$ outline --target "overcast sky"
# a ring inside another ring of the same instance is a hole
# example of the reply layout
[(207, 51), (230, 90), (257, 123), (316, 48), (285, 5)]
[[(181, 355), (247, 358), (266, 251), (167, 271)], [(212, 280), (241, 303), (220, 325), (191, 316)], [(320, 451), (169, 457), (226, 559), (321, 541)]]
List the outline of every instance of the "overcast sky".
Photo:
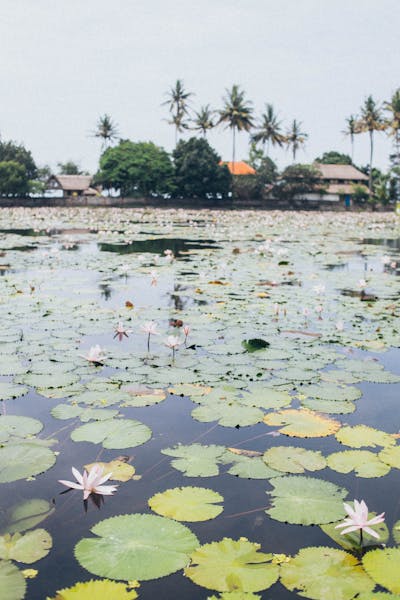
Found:
[[(332, 149), (350, 153), (350, 141), (342, 134), (347, 116), (356, 112), (369, 93), (382, 102), (400, 85), (399, 50), (400, 0), (47, 0), (0, 0), (0, 131), (2, 138), (22, 142), (31, 150), (37, 163), (55, 165), (70, 158), (79, 162), (82, 168), (95, 171), (101, 144), (90, 135), (100, 114), (109, 113), (118, 125), (121, 136), (135, 140), (151, 140), (171, 151), (174, 144), (174, 129), (166, 121), (168, 108), (160, 106), (168, 89), (180, 77), (188, 91), (195, 93), (193, 108), (208, 103), (217, 108), (221, 106), (225, 89), (236, 83), (243, 87), (257, 114), (261, 113), (266, 102), (272, 103), (286, 125), (295, 118), (301, 121), (309, 139), (304, 152), (299, 152), (298, 161), (309, 162), (324, 151)], [(219, 128), (209, 136), (209, 140), (226, 161), (231, 157), (231, 132)], [(380, 133), (376, 143), (376, 165), (387, 167), (390, 142)], [(368, 138), (363, 135), (356, 138), (355, 163), (368, 163)], [(248, 154), (248, 134), (239, 134), (237, 158), (246, 158)], [(272, 149), (271, 156), (282, 166), (289, 162), (289, 155), (283, 150)]]

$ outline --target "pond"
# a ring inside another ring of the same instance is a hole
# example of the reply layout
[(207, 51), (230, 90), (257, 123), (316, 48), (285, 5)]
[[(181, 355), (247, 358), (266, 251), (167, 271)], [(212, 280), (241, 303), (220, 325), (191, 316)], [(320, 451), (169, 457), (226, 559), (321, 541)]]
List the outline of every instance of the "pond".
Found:
[[(2, 208), (0, 214), (0, 597), (5, 600), (132, 599), (271, 599), (362, 600), (400, 598), (399, 407), (400, 373), (400, 219), (393, 214), (363, 214), (194, 210)], [(343, 534), (342, 524), (355, 499), (368, 505), (362, 529)], [(111, 474), (84, 502), (81, 482), (84, 469), (93, 477)], [(382, 518), (367, 531), (365, 522), (385, 512)]]

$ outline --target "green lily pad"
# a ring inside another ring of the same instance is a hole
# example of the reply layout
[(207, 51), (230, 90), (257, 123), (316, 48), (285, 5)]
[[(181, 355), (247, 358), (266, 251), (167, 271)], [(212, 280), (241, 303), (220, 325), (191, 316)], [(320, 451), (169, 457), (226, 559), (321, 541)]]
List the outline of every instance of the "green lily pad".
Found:
[(207, 600), (261, 600), (261, 596), (254, 594), (250, 592), (235, 591), (233, 592), (225, 592), (218, 596), (211, 596), (207, 597)]
[(39, 560), (48, 554), (52, 546), (52, 539), (49, 533), (43, 529), (36, 529), (23, 534), (17, 532), (13, 534), (8, 533), (0, 537), (0, 558), (30, 564)]
[(393, 538), (396, 544), (399, 545), (400, 543), (400, 520), (393, 525), (393, 529), (392, 532)]
[(241, 427), (253, 425), (262, 421), (264, 414), (259, 408), (244, 406), (237, 403), (231, 403), (225, 402), (218, 405), (205, 405), (195, 408), (191, 413), (193, 418), (201, 422), (209, 422), (218, 421), (219, 425), (227, 427)]
[[(359, 530), (345, 534), (342, 534), (340, 529), (336, 529), (336, 526), (344, 522), (342, 520), (335, 523), (322, 525), (320, 526), (323, 532), (344, 549), (354, 551), (355, 549), (360, 550), (360, 534)], [(379, 535), (379, 540), (363, 530), (362, 544), (363, 548), (370, 546), (376, 546), (377, 543), (384, 544), (389, 540), (389, 531), (387, 525), (383, 522), (376, 525), (372, 525), (372, 529)], [(378, 515), (374, 512), (368, 512), (368, 520)]]
[(47, 470), (53, 466), (56, 460), (54, 453), (48, 448), (26, 441), (19, 443), (10, 443), (5, 446), (0, 448), (0, 483), (10, 482), (34, 476)]
[(271, 484), (274, 489), (269, 493), (272, 497), (272, 507), (264, 511), (273, 518), (279, 521), (302, 525), (322, 524), (337, 521), (343, 515), (343, 499), (347, 494), (347, 490), (340, 488), (328, 481), (302, 476), (284, 476), (272, 479)]
[(369, 446), (374, 448), (379, 446), (386, 447), (392, 446), (396, 444), (396, 440), (394, 436), (390, 434), (365, 425), (359, 424), (361, 425), (342, 427), (335, 435), (336, 439), (341, 443), (354, 448), (360, 448), (365, 446)]
[(0, 443), (4, 443), (12, 437), (28, 438), (40, 432), (43, 428), (43, 424), (38, 420), (30, 417), (9, 415), (0, 416)]
[(1, 528), (0, 530), (2, 534), (8, 533), (23, 532), (33, 528), (44, 520), (54, 512), (55, 508), (50, 503), (45, 500), (39, 499), (30, 499), (18, 503), (7, 510), (1, 521)]
[(324, 400), (339, 401), (353, 401), (359, 399), (362, 395), (362, 391), (353, 386), (342, 386), (326, 383), (322, 385), (310, 385), (304, 388), (304, 392), (308, 396)]
[(263, 458), (264, 462), (270, 467), (278, 471), (289, 473), (303, 473), (307, 470), (312, 472), (326, 468), (326, 460), (320, 451), (311, 451), (300, 447), (286, 446), (277, 446), (269, 449), (264, 453)]
[(324, 413), (333, 414), (349, 414), (354, 412), (356, 408), (355, 402), (346, 401), (342, 401), (324, 400), (311, 398), (301, 399), (301, 404), (305, 407), (312, 410)]
[(325, 600), (330, 599), (351, 600), (358, 594), (362, 592), (371, 592), (375, 586), (373, 582), (363, 569), (354, 556), (344, 551), (325, 547), (310, 547), (301, 549), (298, 554), (287, 563), (281, 564), (281, 583), (291, 591), (295, 591), (301, 596), (315, 600)]
[(182, 487), (167, 490), (163, 492), (156, 494), (149, 499), (148, 504), (153, 511), (163, 516), (171, 518), (180, 521), (188, 521), (192, 522), (212, 519), (219, 515), (224, 508), (215, 504), (223, 501), (223, 497), (218, 493), (209, 489), (197, 487)]
[(4, 381), (0, 381), (0, 400), (6, 400), (16, 398), (24, 395), (28, 392), (28, 388), (23, 386), (10, 383)]
[(400, 594), (400, 572), (399, 568), (400, 560), (400, 548), (385, 548), (372, 550), (365, 554), (362, 561), (365, 570), (368, 574), (377, 584), (382, 586), (391, 592), (396, 594)]
[(243, 538), (236, 540), (225, 538), (223, 540), (203, 545), (191, 555), (191, 565), (184, 570), (185, 575), (198, 585), (219, 591), (235, 591), (239, 590), (247, 592), (260, 591), (268, 588), (276, 582), (279, 576), (279, 569), (277, 565), (271, 564), (272, 555), (259, 552), (260, 545)]
[(96, 575), (113, 579), (132, 580), (146, 580), (155, 579), (175, 572), (184, 567), (188, 562), (190, 553), (199, 545), (197, 538), (188, 528), (180, 523), (163, 517), (144, 514), (133, 514), (113, 517), (97, 523), (90, 531), (99, 537), (82, 539), (75, 547), (75, 555), (81, 566)]
[(234, 464), (228, 471), (229, 474), (242, 478), (253, 479), (269, 479), (273, 477), (277, 477), (282, 475), (282, 473), (271, 468), (265, 464), (261, 457), (237, 456), (233, 455), (231, 460), (236, 462)]
[(193, 444), (188, 446), (180, 445), (174, 448), (167, 448), (160, 451), (166, 455), (176, 457), (171, 461), (171, 465), (188, 477), (206, 477), (218, 475), (219, 471), (219, 465), (223, 460), (226, 451), (225, 447), (216, 445), (204, 446), (200, 444)]
[(24, 576), (12, 562), (8, 561), (0, 561), (0, 589), (3, 597), (8, 600), (21, 600), (24, 598), (26, 589), (26, 582)]
[(394, 446), (390, 447), (385, 447), (378, 455), (379, 459), (386, 464), (390, 466), (395, 468), (400, 469), (400, 446)]
[(152, 433), (149, 427), (138, 421), (131, 419), (110, 419), (108, 420), (89, 423), (79, 427), (72, 431), (71, 435), (72, 441), (85, 441), (95, 443), (102, 443), (104, 448), (113, 449), (121, 449), (139, 446), (147, 441), (151, 438)]
[(350, 450), (346, 451), (333, 453), (327, 457), (327, 463), (330, 468), (341, 473), (349, 473), (354, 470), (358, 477), (370, 478), (381, 477), (387, 474), (390, 470), (390, 466), (379, 460), (378, 456), (372, 452), (365, 450)]

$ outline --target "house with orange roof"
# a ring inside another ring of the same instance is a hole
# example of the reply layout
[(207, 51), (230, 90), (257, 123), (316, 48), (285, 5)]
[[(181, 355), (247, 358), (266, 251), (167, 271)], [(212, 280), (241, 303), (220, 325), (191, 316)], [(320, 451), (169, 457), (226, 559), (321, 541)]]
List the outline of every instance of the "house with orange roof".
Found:
[(231, 174), (236, 176), (239, 175), (255, 175), (256, 173), (255, 169), (243, 161), (237, 161), (233, 162), (229, 161), (227, 162), (220, 162), (221, 165), (226, 165), (228, 168)]

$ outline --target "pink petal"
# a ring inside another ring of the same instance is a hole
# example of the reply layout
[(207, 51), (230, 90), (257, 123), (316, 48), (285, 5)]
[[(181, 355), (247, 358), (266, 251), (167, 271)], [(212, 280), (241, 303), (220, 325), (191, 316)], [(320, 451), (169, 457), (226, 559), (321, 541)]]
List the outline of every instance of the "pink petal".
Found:
[(97, 486), (94, 490), (95, 493), (103, 495), (111, 495), (117, 490), (117, 486)]
[(358, 531), (356, 530), (362, 529), (358, 526), (354, 525), (347, 528), (340, 532), (342, 535), (353, 532), (354, 531)]
[(384, 522), (385, 519), (384, 518), (385, 513), (381, 513), (381, 514), (374, 517), (368, 521), (368, 525), (373, 525), (378, 524)]
[(72, 467), (72, 472), (76, 480), (82, 485), (83, 485), (83, 478), (80, 472), (74, 467)]
[(64, 480), (58, 480), (60, 483), (70, 488), (75, 489), (83, 489), (83, 487), (82, 485), (77, 483)]
[(96, 486), (101, 485), (110, 479), (112, 475), (112, 472), (100, 478), (99, 479), (96, 484)]
[(363, 530), (367, 533), (378, 539), (380, 538), (379, 534), (375, 531), (372, 529), (368, 527), (364, 527)]
[(85, 500), (90, 496), (91, 492), (91, 490), (85, 489), (83, 495), (83, 499)]

